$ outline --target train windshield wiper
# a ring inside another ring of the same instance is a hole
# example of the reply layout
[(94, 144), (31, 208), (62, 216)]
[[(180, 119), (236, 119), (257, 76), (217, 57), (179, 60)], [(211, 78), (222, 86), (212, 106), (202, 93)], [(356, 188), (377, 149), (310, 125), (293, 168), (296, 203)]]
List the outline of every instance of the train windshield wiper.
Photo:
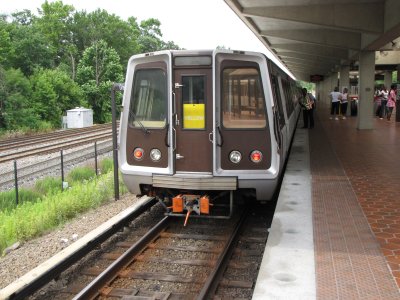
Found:
[(133, 120), (132, 124), (135, 120), (138, 123), (142, 130), (145, 134), (149, 134), (150, 133), (149, 131), (136, 116), (132, 111), (130, 111), (130, 115), (134, 118), (132, 118)]

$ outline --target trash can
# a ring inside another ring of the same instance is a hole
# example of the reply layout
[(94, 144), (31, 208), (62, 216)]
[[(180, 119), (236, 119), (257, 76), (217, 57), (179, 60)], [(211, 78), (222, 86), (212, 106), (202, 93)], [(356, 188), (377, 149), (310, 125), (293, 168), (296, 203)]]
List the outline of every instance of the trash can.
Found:
[(351, 104), (351, 108), (350, 106), (351, 112), (351, 116), (357, 116), (358, 108), (358, 99), (354, 99), (354, 101), (352, 98)]

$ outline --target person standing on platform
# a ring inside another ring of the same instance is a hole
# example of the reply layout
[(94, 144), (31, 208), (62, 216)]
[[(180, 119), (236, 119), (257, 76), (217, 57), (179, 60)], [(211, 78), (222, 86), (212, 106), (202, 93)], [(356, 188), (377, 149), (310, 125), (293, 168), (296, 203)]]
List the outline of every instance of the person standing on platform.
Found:
[(331, 115), (330, 119), (335, 118), (335, 120), (339, 120), (338, 118), (339, 112), (339, 108), (340, 102), (342, 98), (342, 94), (339, 92), (339, 88), (335, 86), (334, 91), (333, 90), (330, 94), (331, 102), (332, 103), (331, 108)]
[(382, 100), (382, 96), (380, 94), (380, 90), (378, 87), (375, 92), (374, 99), (374, 100), (376, 107), (375, 115), (376, 117), (380, 117), (382, 109), (381, 100)]
[(389, 93), (384, 85), (382, 85), (382, 87), (379, 92), (378, 96), (382, 97), (381, 98), (381, 108), (379, 116), (381, 120), (386, 114), (387, 116), (387, 109), (388, 95)]
[(314, 97), (308, 93), (306, 88), (302, 88), (302, 96), (303, 96), (300, 103), (303, 109), (303, 122), (304, 126), (301, 128), (307, 128), (309, 127), (310, 129), (314, 128), (314, 120), (313, 116), (314, 104)]
[(387, 119), (389, 122), (393, 111), (393, 109), (396, 105), (396, 84), (392, 84), (391, 87), (388, 97), (387, 104), (386, 103), (387, 111)]
[(348, 90), (349, 89), (345, 88), (343, 90), (341, 102), (341, 109), (342, 119), (345, 120), (346, 118), (347, 109), (348, 103)]

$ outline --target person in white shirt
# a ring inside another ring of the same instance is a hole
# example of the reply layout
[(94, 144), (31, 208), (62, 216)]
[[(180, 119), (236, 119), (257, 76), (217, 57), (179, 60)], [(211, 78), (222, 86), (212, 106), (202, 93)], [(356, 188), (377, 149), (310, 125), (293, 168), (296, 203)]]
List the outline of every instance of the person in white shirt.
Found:
[(333, 90), (330, 94), (331, 102), (332, 102), (331, 111), (331, 115), (330, 119), (335, 118), (335, 120), (339, 120), (338, 118), (339, 112), (339, 108), (340, 102), (342, 99), (342, 95), (339, 91), (339, 88), (335, 86), (334, 91)]

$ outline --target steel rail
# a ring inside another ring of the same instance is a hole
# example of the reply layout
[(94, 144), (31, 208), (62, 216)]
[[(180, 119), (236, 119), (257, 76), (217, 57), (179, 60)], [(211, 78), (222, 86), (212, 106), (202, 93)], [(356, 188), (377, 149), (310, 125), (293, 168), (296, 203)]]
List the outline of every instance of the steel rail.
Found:
[(155, 199), (144, 196), (149, 199), (144, 199), (145, 202), (136, 209), (108, 228), (106, 230), (89, 241), (83, 246), (76, 251), (67, 256), (62, 260), (55, 264), (50, 266), (47, 271), (40, 274), (36, 274), (32, 275), (29, 284), (25, 284), (21, 287), (16, 289), (10, 295), (8, 289), (13, 290), (12, 284), (4, 289), (0, 291), (0, 299), (25, 299), (49, 282), (57, 277), (64, 271), (70, 267), (75, 263), (87, 255), (91, 251), (103, 242), (120, 230), (130, 222), (139, 216), (158, 202)]
[(110, 282), (116, 277), (118, 272), (124, 267), (134, 260), (138, 254), (140, 254), (143, 249), (144, 248), (166, 228), (170, 222), (171, 218), (170, 216), (166, 216), (147, 233), (134, 244), (121, 256), (108, 267), (87, 286), (79, 293), (72, 300), (85, 299), (92, 299), (100, 294), (100, 289)]
[(100, 125), (96, 125), (89, 127), (73, 129), (69, 129), (61, 131), (57, 131), (35, 135), (12, 138), (4, 140), (0, 140), (0, 150), (3, 150), (5, 148), (9, 148), (14, 147), (27, 142), (30, 143), (31, 141), (36, 143), (39, 141), (44, 140), (48, 141), (49, 140), (53, 140), (54, 138), (65, 137), (76, 135), (80, 133), (90, 133), (96, 131), (100, 131), (110, 129), (110, 124), (102, 124)]
[(218, 278), (222, 277), (234, 249), (234, 247), (241, 231), (247, 219), (248, 215), (248, 208), (242, 213), (242, 214), (235, 228), (232, 232), (230, 237), (223, 251), (220, 255), (218, 259), (215, 267), (208, 277), (202, 289), (198, 295), (196, 299), (202, 300), (205, 299), (210, 299), (210, 296), (214, 294), (219, 282)]
[(74, 141), (64, 142), (54, 145), (44, 146), (33, 149), (24, 150), (19, 152), (0, 156), (0, 163), (2, 163), (24, 157), (31, 156), (44, 153), (50, 153), (55, 152), (62, 149), (68, 149), (74, 147), (92, 142), (106, 139), (111, 137), (111, 133), (99, 134), (94, 137), (93, 136), (89, 138), (88, 137), (84, 137), (77, 139)]

